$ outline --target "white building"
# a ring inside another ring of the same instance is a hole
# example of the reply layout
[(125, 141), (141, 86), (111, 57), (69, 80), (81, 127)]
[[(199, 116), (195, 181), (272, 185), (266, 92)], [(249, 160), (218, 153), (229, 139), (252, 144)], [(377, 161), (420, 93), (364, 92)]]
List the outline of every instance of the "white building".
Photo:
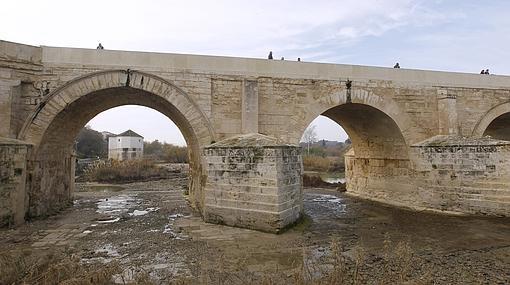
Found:
[(143, 137), (131, 130), (128, 130), (118, 135), (113, 135), (108, 138), (108, 158), (118, 160), (126, 160), (133, 159), (142, 158), (143, 154)]

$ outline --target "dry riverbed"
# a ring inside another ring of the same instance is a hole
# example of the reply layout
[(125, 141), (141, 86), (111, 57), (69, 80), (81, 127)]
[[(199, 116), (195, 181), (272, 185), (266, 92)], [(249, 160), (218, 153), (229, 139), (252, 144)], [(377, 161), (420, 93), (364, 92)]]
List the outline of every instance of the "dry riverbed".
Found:
[(330, 189), (306, 188), (304, 201), (306, 217), (301, 223), (279, 235), (204, 223), (188, 205), (184, 195), (187, 183), (186, 177), (177, 175), (170, 179), (119, 185), (77, 184), (76, 199), (72, 207), (45, 220), (34, 221), (18, 228), (0, 230), (0, 283), (23, 280), (28, 283), (54, 284), (64, 280), (64, 284), (130, 283), (145, 284), (206, 284), (337, 284), (341, 283), (352, 284), (510, 284), (510, 218), (462, 217), (408, 211), (357, 199)]

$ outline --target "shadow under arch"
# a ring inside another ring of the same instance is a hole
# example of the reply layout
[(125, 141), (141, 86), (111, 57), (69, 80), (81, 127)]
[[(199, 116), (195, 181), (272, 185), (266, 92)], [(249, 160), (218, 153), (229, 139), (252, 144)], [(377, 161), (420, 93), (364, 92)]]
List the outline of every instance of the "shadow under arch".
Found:
[(510, 101), (496, 106), (489, 110), (479, 121), (476, 125), (472, 132), (472, 136), (476, 138), (480, 138), (487, 135), (492, 137), (492, 138), (510, 141)]
[(90, 74), (71, 81), (50, 94), (26, 123), (19, 137), (34, 145), (29, 161), (27, 181), (28, 205), (28, 216), (37, 216), (49, 214), (67, 205), (71, 199), (74, 186), (74, 168), (73, 145), (79, 130), (96, 115), (106, 110), (123, 105), (139, 105), (151, 108), (160, 112), (168, 117), (177, 125), (187, 142), (190, 160), (190, 195), (195, 205), (200, 209), (203, 204), (202, 181), (203, 171), (201, 157), (201, 147), (214, 140), (214, 134), (207, 118), (196, 103), (183, 91), (164, 79), (146, 73), (134, 71), (115, 70)]
[(347, 190), (351, 193), (363, 197), (393, 204), (403, 203), (408, 199), (412, 199), (414, 192), (414, 187), (410, 179), (411, 167), (409, 148), (403, 135), (397, 123), (386, 113), (372, 106), (358, 103), (350, 103), (336, 106), (324, 111), (321, 115), (329, 118), (344, 128), (352, 143), (351, 149), (345, 154)]

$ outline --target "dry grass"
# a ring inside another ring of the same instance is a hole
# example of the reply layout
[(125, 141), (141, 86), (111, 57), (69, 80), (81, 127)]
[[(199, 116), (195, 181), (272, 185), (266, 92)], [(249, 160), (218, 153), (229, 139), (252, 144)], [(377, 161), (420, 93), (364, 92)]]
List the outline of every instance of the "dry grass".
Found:
[[(417, 276), (413, 269), (418, 262), (413, 251), (408, 242), (403, 241), (396, 243), (386, 239), (376, 264), (367, 263), (367, 253), (365, 248), (359, 245), (347, 250), (339, 239), (334, 238), (331, 242), (325, 255), (320, 257), (313, 253), (313, 248), (302, 248), (301, 263), (291, 263), (292, 269), (281, 269), (275, 266), (274, 270), (269, 269), (261, 272), (255, 272), (247, 269), (253, 254), (248, 251), (245, 256), (246, 260), (230, 260), (222, 253), (212, 256), (207, 249), (198, 247), (197, 254), (200, 261), (197, 265), (196, 274), (192, 277), (172, 277), (169, 284), (295, 284), (299, 285), (366, 284), (431, 284), (431, 278), (425, 272)], [(81, 262), (79, 258), (66, 251), (51, 251), (37, 255), (29, 250), (25, 251), (14, 251), (0, 254), (0, 284), (87, 284), (113, 284), (114, 280), (121, 284), (160, 284), (140, 265), (122, 265), (117, 261), (93, 264)], [(128, 270), (131, 277), (128, 281), (123, 278)]]
[(344, 160), (343, 156), (341, 157), (332, 157), (326, 156), (326, 157), (311, 155), (303, 155), (303, 162), (304, 170), (307, 171), (331, 172), (340, 172), (345, 170)]
[(81, 284), (85, 285), (92, 284), (111, 284), (111, 279), (113, 275), (121, 272), (121, 267), (115, 262), (107, 264), (83, 264), (77, 257), (65, 252), (50, 251), (44, 254), (40, 255), (33, 254), (29, 249), (24, 251), (19, 251), (3, 252), (0, 256), (0, 284), (39, 284), (43, 285), (56, 284), (68, 285)]
[(106, 161), (101, 161), (87, 168), (84, 175), (85, 181), (110, 182), (125, 182), (142, 181), (157, 178), (164, 178), (168, 176), (168, 172), (166, 169), (159, 167), (152, 161), (143, 159), (144, 160), (136, 160), (118, 161), (114, 160)]
[(329, 170), (331, 161), (327, 158), (325, 157), (306, 155), (304, 156), (303, 157), (303, 162), (304, 170), (307, 171), (321, 171), (325, 172)]

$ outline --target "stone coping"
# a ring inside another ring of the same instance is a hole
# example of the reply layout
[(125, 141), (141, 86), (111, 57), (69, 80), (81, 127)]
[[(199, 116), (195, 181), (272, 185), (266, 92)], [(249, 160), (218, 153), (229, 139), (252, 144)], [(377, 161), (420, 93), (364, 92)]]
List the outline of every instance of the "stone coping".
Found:
[(252, 133), (230, 137), (221, 141), (212, 144), (205, 147), (205, 149), (224, 148), (261, 148), (259, 147), (268, 148), (276, 148), (299, 147), (298, 145), (287, 144), (280, 141), (273, 137), (264, 135), (257, 133)]
[(478, 138), (466, 137), (455, 136), (445, 135), (438, 135), (425, 140), (416, 144), (411, 145), (411, 147), (418, 147), (416, 148), (425, 147), (434, 147), (471, 146), (501, 146), (510, 145), (510, 141), (506, 141), (492, 138), (487, 136), (487, 137)]

